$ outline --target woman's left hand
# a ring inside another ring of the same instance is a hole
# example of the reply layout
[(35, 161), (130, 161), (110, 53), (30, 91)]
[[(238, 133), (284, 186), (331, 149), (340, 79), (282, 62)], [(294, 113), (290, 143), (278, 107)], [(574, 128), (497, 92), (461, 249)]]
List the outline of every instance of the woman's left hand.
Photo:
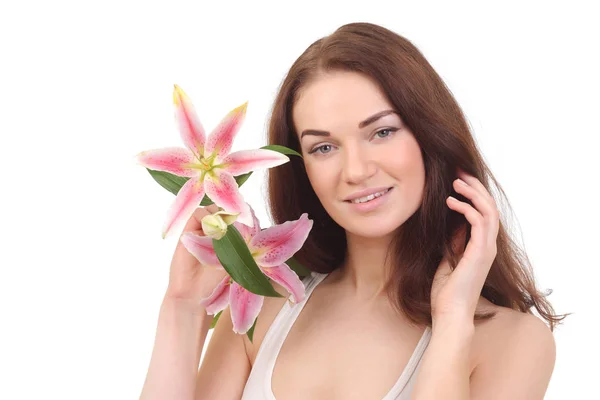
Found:
[[(499, 216), (494, 199), (480, 181), (473, 176), (459, 169), (458, 176), (467, 184), (462, 184), (459, 179), (452, 182), (456, 192), (466, 197), (473, 203), (474, 207), (451, 196), (445, 200), (451, 209), (463, 214), (471, 225), (471, 236), (466, 248), (456, 268), (452, 271), (445, 255), (434, 276), (431, 293), (432, 319), (437, 323), (451, 324), (456, 323), (461, 324), (465, 321), (472, 321), (484, 283), (497, 253), (496, 241), (499, 228)], [(460, 254), (464, 248), (465, 234), (465, 227), (453, 239), (453, 248)]]

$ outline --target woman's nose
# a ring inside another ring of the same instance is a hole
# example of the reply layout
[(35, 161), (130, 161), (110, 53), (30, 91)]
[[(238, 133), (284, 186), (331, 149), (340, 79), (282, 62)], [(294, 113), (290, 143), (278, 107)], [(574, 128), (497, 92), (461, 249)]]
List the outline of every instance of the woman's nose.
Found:
[(342, 174), (345, 181), (349, 183), (359, 183), (372, 176), (376, 170), (375, 164), (366, 150), (358, 146), (351, 148), (345, 148), (344, 161)]

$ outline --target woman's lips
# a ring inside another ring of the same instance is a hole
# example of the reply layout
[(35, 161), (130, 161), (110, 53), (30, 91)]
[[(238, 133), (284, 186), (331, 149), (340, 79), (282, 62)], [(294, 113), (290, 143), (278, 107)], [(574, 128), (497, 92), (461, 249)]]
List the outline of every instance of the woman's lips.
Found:
[(360, 203), (353, 203), (350, 201), (345, 201), (355, 211), (363, 213), (371, 211), (385, 204), (393, 191), (393, 187), (391, 187), (386, 193), (380, 196), (366, 202)]

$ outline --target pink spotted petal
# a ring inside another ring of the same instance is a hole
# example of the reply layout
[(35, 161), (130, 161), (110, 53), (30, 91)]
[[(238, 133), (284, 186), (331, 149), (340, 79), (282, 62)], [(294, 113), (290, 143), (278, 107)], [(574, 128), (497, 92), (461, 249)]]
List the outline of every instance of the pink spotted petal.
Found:
[(254, 235), (260, 230), (260, 225), (259, 221), (254, 212), (253, 208), (248, 203), (248, 206), (250, 209), (253, 220), (253, 226), (251, 227), (242, 223), (237, 222), (237, 221), (233, 224), (238, 230), (244, 239), (246, 243), (249, 243)]
[(295, 254), (303, 245), (313, 225), (313, 221), (308, 219), (307, 213), (303, 213), (298, 220), (284, 222), (283, 224), (275, 225), (259, 232), (254, 236), (249, 245), (251, 252), (255, 254), (254, 258), (259, 265), (266, 267), (274, 267), (282, 264)]
[(165, 148), (149, 150), (138, 153), (135, 157), (137, 163), (149, 169), (159, 171), (165, 171), (183, 177), (194, 177), (200, 174), (199, 170), (190, 168), (197, 163), (197, 160), (191, 151), (187, 149), (178, 147), (169, 147)]
[(289, 157), (276, 151), (265, 149), (255, 149), (251, 150), (244, 150), (231, 153), (222, 160), (222, 164), (225, 164), (223, 168), (227, 170), (231, 175), (236, 176), (250, 172), (260, 168), (271, 168), (285, 163), (289, 161)]
[(199, 120), (194, 107), (190, 99), (182, 89), (178, 85), (174, 85), (173, 100), (175, 106), (174, 117), (182, 139), (187, 148), (191, 150), (199, 159), (203, 154), (206, 138), (205, 130)]
[(211, 200), (218, 206), (231, 213), (240, 213), (237, 219), (240, 223), (252, 226), (253, 222), (252, 214), (248, 205), (244, 200), (239, 190), (237, 183), (232, 175), (222, 169), (216, 168), (207, 174), (204, 181), (205, 185), (206, 193)]
[(186, 249), (203, 265), (211, 267), (219, 267), (221, 264), (215, 252), (212, 241), (212, 238), (206, 236), (202, 236), (191, 232), (185, 232), (182, 236), (180, 240)]
[(228, 274), (215, 288), (209, 297), (205, 298), (200, 301), (200, 305), (205, 308), (207, 314), (214, 315), (226, 308), (229, 303), (229, 295), (231, 287), (230, 282), (230, 277)]
[(162, 233), (163, 240), (171, 232), (174, 230), (179, 230), (190, 218), (202, 199), (205, 193), (203, 182), (198, 178), (190, 178), (181, 188), (176, 196), (175, 200), (171, 206), (167, 214), (167, 218), (163, 226)]
[(216, 155), (216, 162), (218, 162), (228, 155), (231, 150), (233, 142), (237, 133), (245, 118), (247, 106), (247, 102), (229, 112), (220, 122), (208, 137), (205, 145), (204, 152), (205, 156), (209, 157), (214, 154)]
[(233, 325), (233, 332), (240, 334), (245, 334), (252, 326), (262, 307), (264, 300), (263, 296), (252, 293), (244, 288), (233, 280), (230, 286), (229, 297), (230, 308)]
[(285, 263), (281, 264), (281, 265), (273, 267), (261, 267), (262, 272), (267, 276), (285, 288), (291, 295), (290, 301), (293, 303), (299, 303), (304, 299), (305, 293), (305, 286), (296, 273)]

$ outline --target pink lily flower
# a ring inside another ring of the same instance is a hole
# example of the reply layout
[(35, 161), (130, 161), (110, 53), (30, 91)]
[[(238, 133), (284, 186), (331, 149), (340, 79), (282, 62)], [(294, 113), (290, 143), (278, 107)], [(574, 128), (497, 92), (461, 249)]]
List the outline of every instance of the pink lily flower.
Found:
[[(302, 214), (298, 220), (290, 221), (261, 230), (259, 222), (252, 209), (249, 205), (253, 219), (252, 227), (237, 222), (233, 223), (244, 239), (254, 259), (261, 270), (265, 275), (285, 288), (291, 295), (288, 300), (293, 303), (297, 303), (303, 300), (305, 295), (305, 286), (298, 276), (285, 262), (302, 247), (312, 227), (313, 221), (308, 218), (306, 213)], [(207, 298), (202, 299), (200, 303), (206, 310), (207, 314), (212, 315), (216, 314), (230, 305), (234, 332), (244, 334), (251, 328), (262, 307), (264, 300), (264, 296), (250, 292), (240, 285), (227, 275), (217, 286)], [(212, 238), (187, 232), (182, 235), (181, 240), (188, 251), (193, 255), (204, 265), (223, 268), (218, 259), (212, 245)]]
[(173, 230), (189, 219), (201, 201), (205, 194), (218, 206), (230, 213), (239, 213), (238, 222), (251, 226), (253, 222), (249, 207), (242, 196), (234, 176), (245, 174), (258, 168), (271, 168), (288, 162), (289, 158), (285, 155), (275, 151), (264, 149), (245, 150), (230, 153), (233, 141), (245, 117), (248, 102), (230, 111), (207, 137), (190, 99), (179, 86), (174, 85), (173, 99), (175, 107), (175, 118), (182, 140), (187, 148), (173, 147), (144, 151), (136, 155), (136, 161), (148, 169), (167, 172), (190, 179), (182, 186), (168, 212), (162, 231), (163, 240)]

